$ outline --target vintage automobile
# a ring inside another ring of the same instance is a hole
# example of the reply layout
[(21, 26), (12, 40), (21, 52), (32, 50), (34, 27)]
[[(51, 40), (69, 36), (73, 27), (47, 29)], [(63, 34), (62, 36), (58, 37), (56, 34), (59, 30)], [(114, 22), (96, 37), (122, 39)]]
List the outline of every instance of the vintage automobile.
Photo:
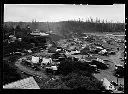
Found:
[(39, 70), (41, 69), (36, 66), (32, 66), (32, 70), (33, 69), (36, 71), (41, 71)]
[(125, 68), (121, 66), (117, 66), (114, 72), (114, 76), (121, 78), (125, 77), (124, 76), (124, 74)]
[(92, 60), (91, 64), (97, 65), (98, 70), (99, 69), (103, 69), (102, 70), (108, 69), (108, 65), (105, 64), (96, 60)]

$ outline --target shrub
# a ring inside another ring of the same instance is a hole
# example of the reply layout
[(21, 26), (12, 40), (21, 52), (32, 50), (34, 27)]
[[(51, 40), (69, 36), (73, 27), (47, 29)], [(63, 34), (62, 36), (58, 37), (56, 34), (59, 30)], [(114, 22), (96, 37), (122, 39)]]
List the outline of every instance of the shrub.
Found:
[[(10, 67), (8, 63), (7, 65), (8, 62), (3, 62), (3, 79), (2, 83), (5, 84), (7, 84), (21, 79), (21, 77), (17, 72), (17, 71), (14, 67)], [(11, 71), (10, 72), (10, 70), (11, 70)]]
[(103, 90), (104, 88), (102, 85), (102, 83), (92, 76), (88, 77), (86, 76), (80, 75), (77, 73), (72, 73), (67, 76), (67, 81), (66, 79), (65, 84), (69, 87), (74, 89), (75, 88), (85, 88), (87, 90)]

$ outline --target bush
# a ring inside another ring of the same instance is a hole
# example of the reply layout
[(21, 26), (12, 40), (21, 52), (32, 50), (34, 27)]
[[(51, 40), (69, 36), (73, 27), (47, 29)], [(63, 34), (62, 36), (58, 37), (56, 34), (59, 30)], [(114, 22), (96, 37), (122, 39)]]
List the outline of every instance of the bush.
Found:
[(68, 75), (66, 80), (65, 83), (67, 86), (74, 89), (75, 88), (85, 88), (87, 90), (103, 90), (104, 88), (102, 85), (102, 83), (92, 76), (88, 77), (86, 76), (80, 75), (77, 73), (72, 73)]
[(71, 62), (63, 61), (62, 61), (58, 68), (58, 73), (63, 75), (67, 75), (69, 73), (73, 71), (73, 64)]
[[(16, 81), (21, 79), (21, 76), (15, 71), (17, 71), (14, 67), (10, 67), (9, 64), (6, 64), (10, 62), (3, 62), (3, 82), (2, 80), (3, 85)], [(10, 70), (11, 70), (11, 71), (10, 72)]]
[(92, 60), (91, 64), (92, 64), (96, 65), (98, 69), (102, 69), (103, 70), (108, 69), (107, 65), (101, 62), (94, 60)]
[[(66, 75), (72, 72), (73, 71), (81, 71), (79, 70), (84, 71), (86, 71), (90, 73), (96, 73), (96, 68), (95, 68), (91, 66), (87, 63), (85, 63), (87, 62), (83, 63), (79, 61), (73, 61), (71, 60), (73, 59), (69, 58), (64, 61), (60, 62), (60, 63), (58, 67), (58, 74)], [(99, 65), (103, 67), (101, 64)]]
[[(121, 78), (125, 77), (124, 76), (124, 68), (120, 67), (117, 69), (115, 69), (114, 76)], [(119, 75), (119, 76), (118, 77), (118, 75)]]

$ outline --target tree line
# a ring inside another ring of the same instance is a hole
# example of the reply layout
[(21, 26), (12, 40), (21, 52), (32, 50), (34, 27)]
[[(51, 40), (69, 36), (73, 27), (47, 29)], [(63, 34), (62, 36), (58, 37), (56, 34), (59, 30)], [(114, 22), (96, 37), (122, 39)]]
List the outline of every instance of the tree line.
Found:
[(72, 33), (76, 33), (93, 32), (112, 32), (110, 33), (115, 32), (124, 32), (125, 30), (125, 23), (121, 23), (117, 22), (117, 23), (108, 22), (104, 20), (97, 19), (95, 20), (91, 18), (89, 19), (85, 21), (78, 20), (80, 21), (72, 20), (67, 21), (53, 22), (35, 22), (37, 21), (33, 22), (4, 22), (3, 29), (4, 33), (13, 33), (14, 28), (17, 34), (17, 31), (20, 36), (21, 34), (19, 33), (23, 33), (22, 36), (24, 33), (24, 36), (26, 32), (30, 32), (31, 31), (27, 31), (27, 25), (29, 25), (31, 29), (32, 32), (34, 29), (38, 29), (42, 31), (40, 32), (45, 32), (50, 30), (57, 33), (57, 34), (62, 35), (66, 37), (69, 37)]

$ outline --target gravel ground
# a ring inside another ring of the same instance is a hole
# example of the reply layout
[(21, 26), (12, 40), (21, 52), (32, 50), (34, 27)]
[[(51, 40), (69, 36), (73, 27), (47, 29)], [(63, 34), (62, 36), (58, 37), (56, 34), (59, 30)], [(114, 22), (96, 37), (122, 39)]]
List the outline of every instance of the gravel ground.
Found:
[[(108, 57), (105, 58), (104, 56), (104, 59), (107, 59), (113, 62), (106, 62), (110, 65), (109, 69), (105, 70), (101, 70), (101, 72), (93, 75), (95, 76), (95, 77), (100, 80), (104, 78), (106, 78), (110, 81), (118, 82), (117, 81), (117, 77), (113, 76), (113, 74), (115, 67), (116, 64), (120, 64), (120, 59), (119, 59), (121, 54), (120, 50), (117, 54), (116, 52), (116, 55), (112, 55), (107, 58)], [(124, 84), (124, 78), (118, 78), (118, 80), (119, 84), (125, 85)], [(102, 56), (102, 58), (103, 58), (103, 57)]]

